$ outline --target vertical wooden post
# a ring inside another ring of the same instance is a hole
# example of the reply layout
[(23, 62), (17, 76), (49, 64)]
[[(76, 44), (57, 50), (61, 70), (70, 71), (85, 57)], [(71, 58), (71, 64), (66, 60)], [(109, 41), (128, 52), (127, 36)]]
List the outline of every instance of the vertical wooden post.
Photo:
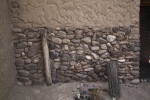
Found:
[(108, 63), (107, 70), (108, 80), (109, 90), (110, 96), (116, 98), (114, 99), (119, 99), (121, 95), (120, 94), (120, 89), (118, 77), (118, 63), (115, 61), (111, 61)]
[(49, 86), (50, 85), (52, 84), (51, 71), (50, 63), (49, 54), (49, 50), (47, 42), (47, 37), (46, 39), (47, 34), (47, 30), (45, 30), (45, 31), (42, 35), (42, 45), (44, 57), (45, 73), (46, 79), (46, 80)]

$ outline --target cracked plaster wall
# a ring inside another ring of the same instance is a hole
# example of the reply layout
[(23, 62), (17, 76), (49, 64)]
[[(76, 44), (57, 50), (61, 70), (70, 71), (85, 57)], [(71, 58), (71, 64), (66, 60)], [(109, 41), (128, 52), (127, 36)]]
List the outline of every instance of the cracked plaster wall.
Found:
[(139, 23), (139, 10), (140, 0), (9, 0), (11, 3), (11, 10), (13, 17), (13, 21), (14, 27), (30, 27), (28, 28), (35, 27), (54, 27), (52, 28), (59, 27), (69, 26), (74, 27), (104, 27), (123, 26), (138, 25)]

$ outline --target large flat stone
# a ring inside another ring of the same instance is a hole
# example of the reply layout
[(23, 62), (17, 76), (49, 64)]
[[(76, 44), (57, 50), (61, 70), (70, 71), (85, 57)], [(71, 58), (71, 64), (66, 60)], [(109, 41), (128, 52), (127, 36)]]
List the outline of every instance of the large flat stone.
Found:
[(36, 53), (37, 55), (40, 49), (40, 47), (38, 46), (33, 46), (31, 47), (30, 47), (27, 53), (28, 57), (32, 57), (36, 55)]

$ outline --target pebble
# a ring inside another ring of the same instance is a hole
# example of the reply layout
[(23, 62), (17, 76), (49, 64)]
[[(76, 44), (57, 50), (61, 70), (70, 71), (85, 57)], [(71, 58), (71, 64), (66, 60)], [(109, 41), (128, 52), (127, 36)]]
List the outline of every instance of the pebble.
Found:
[(91, 47), (91, 50), (96, 51), (100, 50), (99, 49), (99, 47), (98, 46), (95, 46)]
[(57, 44), (61, 44), (62, 42), (62, 40), (58, 38), (53, 38), (52, 41), (53, 42)]
[(107, 37), (107, 41), (110, 42), (111, 42), (115, 41), (116, 37), (112, 35), (108, 35)]
[(88, 60), (92, 60), (92, 57), (88, 55), (86, 55), (86, 59)]
[(99, 57), (96, 53), (92, 53), (90, 54), (94, 57), (93, 58), (97, 60), (98, 58), (99, 60)]
[(91, 44), (91, 38), (89, 37), (85, 37), (87, 38), (83, 38), (82, 41), (89, 44), (90, 42)]

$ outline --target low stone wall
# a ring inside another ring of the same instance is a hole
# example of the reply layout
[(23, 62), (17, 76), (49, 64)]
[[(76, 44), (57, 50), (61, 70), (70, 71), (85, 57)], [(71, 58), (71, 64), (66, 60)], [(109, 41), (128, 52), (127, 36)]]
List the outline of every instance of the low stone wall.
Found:
[(17, 29), (13, 29), (14, 35), (14, 51), (16, 60), (15, 61), (16, 67), (18, 74), (17, 80), (20, 81), (16, 84), (23, 85), (40, 84), (44, 83), (45, 78), (44, 77), (43, 57), (42, 54), (41, 41), (40, 34), (38, 30), (39, 29), (23, 29), (15, 28)]
[[(82, 80), (89, 81), (94, 81), (107, 80), (106, 68), (107, 64), (110, 60), (117, 60), (120, 66), (119, 69), (119, 77), (120, 83), (127, 82), (127, 80), (131, 80), (139, 78), (139, 56), (140, 52), (139, 35), (139, 31), (138, 27), (132, 26), (130, 27), (124, 27), (102, 28), (87, 28), (83, 29), (77, 28), (69, 28), (67, 27), (63, 29), (58, 28), (54, 29), (50, 28), (44, 28), (48, 30), (48, 35), (50, 54), (50, 59), (52, 71), (52, 76), (53, 82), (61, 82), (82, 81)], [(44, 78), (43, 56), (41, 46), (40, 32), (41, 28), (31, 29), (19, 29), (17, 28), (13, 30), (16, 36), (14, 43), (15, 47), (16, 66), (18, 73), (18, 81), (19, 81), (25, 85), (27, 85), (43, 83), (45, 79)]]

